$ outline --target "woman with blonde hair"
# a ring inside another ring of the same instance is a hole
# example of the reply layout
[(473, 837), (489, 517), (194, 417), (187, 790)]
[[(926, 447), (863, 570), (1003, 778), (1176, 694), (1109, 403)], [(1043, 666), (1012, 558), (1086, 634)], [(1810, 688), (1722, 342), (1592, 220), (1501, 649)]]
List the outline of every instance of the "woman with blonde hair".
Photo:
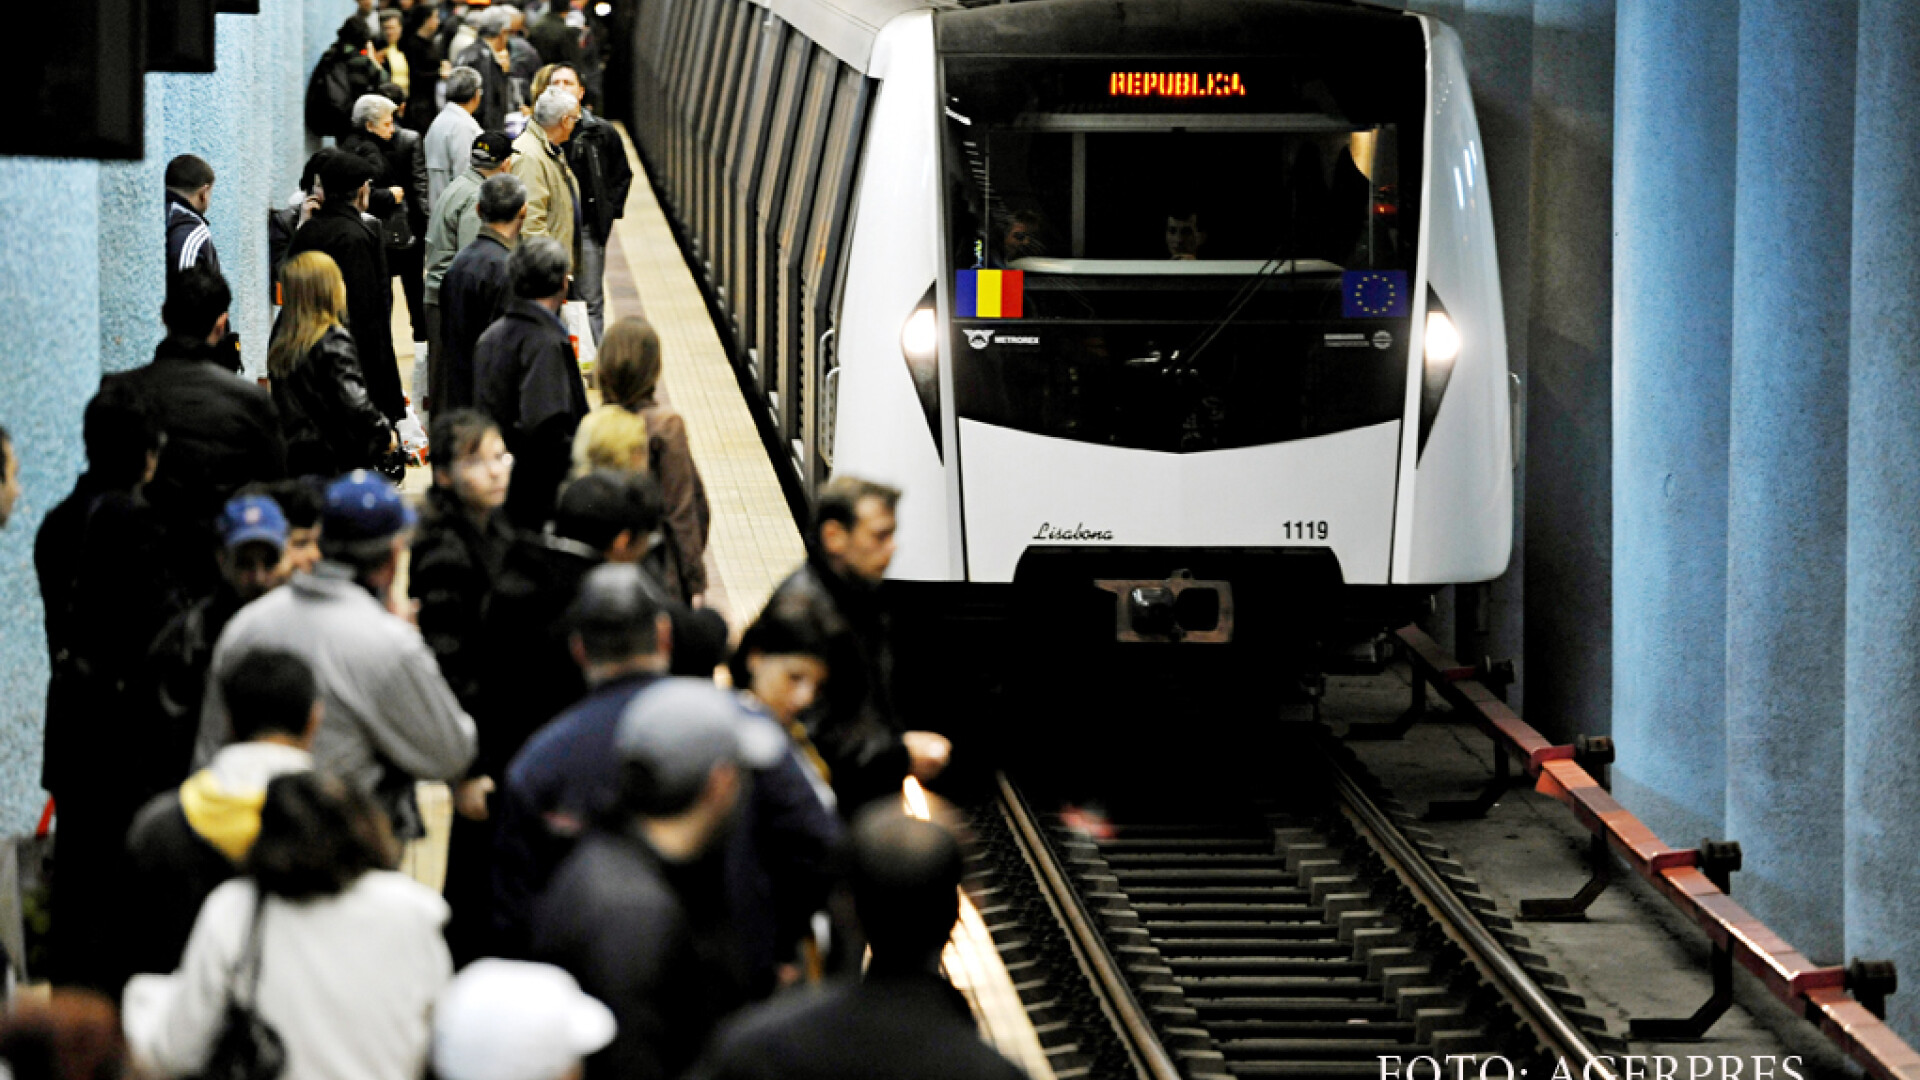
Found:
[(293, 475), (315, 475), (330, 478), (358, 468), (375, 468), (398, 443), (391, 421), (370, 401), (353, 338), (345, 326), (347, 304), (345, 283), (336, 262), (326, 253), (311, 250), (292, 257), (281, 268), (283, 306), (269, 343), (268, 364), (273, 396), (288, 446), (289, 468)]
[(652, 326), (640, 318), (623, 318), (606, 330), (595, 365), (604, 401), (638, 415), (645, 423), (647, 468), (661, 485), (665, 507), (665, 535), (668, 559), (661, 575), (667, 591), (688, 603), (695, 603), (708, 589), (704, 558), (711, 513), (702, 481), (691, 454), (684, 420), (676, 411), (656, 399), (662, 364), (660, 339)]
[(617, 404), (602, 404), (580, 422), (573, 444), (570, 479), (576, 479), (596, 470), (604, 469), (633, 473), (647, 473), (649, 462), (648, 431), (645, 419)]

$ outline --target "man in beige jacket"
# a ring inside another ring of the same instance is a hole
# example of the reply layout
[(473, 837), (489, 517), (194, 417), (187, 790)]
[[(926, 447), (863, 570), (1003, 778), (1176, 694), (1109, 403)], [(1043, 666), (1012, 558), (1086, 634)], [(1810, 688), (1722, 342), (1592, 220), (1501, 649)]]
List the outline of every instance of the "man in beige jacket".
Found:
[(527, 212), (521, 236), (551, 236), (568, 252), (572, 267), (579, 266), (580, 206), (577, 183), (561, 147), (569, 140), (580, 118), (580, 104), (574, 96), (562, 88), (549, 88), (535, 104), (529, 126), (513, 144), (517, 155), (510, 169), (528, 188)]

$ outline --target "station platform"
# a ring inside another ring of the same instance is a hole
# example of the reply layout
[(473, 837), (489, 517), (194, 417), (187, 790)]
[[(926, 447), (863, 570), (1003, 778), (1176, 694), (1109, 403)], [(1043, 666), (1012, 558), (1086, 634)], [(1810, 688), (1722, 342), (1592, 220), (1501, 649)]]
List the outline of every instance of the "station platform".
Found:
[[(1518, 921), (1521, 899), (1572, 896), (1589, 878), (1588, 833), (1564, 805), (1522, 783), (1507, 793), (1482, 820), (1422, 822), (1524, 936), (1585, 1001), (1585, 1009), (1605, 1019), (1609, 1036), (1624, 1040), (1633, 1017), (1687, 1017), (1711, 995), (1706, 936), (1648, 884), (1634, 874), (1619, 871), (1580, 922)], [(1492, 776), (1494, 745), (1479, 729), (1465, 722), (1451, 722), (1437, 696), (1430, 696), (1428, 719), (1412, 727), (1402, 739), (1348, 743), (1376, 778), (1418, 816), (1431, 801), (1473, 798)], [(1688, 1055), (1739, 1057), (1750, 1061), (1800, 1056), (1797, 1072), (1808, 1079), (1860, 1075), (1837, 1048), (1736, 966), (1735, 1003), (1700, 1042), (1630, 1042), (1625, 1054), (1678, 1058), (1683, 1076)], [(1390, 723), (1407, 708), (1411, 684), (1408, 669), (1396, 665), (1380, 676), (1328, 678), (1326, 711), (1354, 724)], [(1732, 896), (1740, 897), (1740, 877), (1732, 876)], [(1697, 837), (1667, 837), (1667, 841), (1692, 843)], [(1716, 1064), (1714, 1076), (1732, 1075)]]
[[(660, 400), (682, 414), (712, 510), (710, 538), (705, 557), (710, 586), (705, 602), (725, 617), (734, 637), (757, 615), (776, 586), (805, 559), (804, 544), (703, 297), (623, 127), (622, 132), (635, 181), (606, 253), (606, 325), (626, 317), (644, 317), (659, 333), (664, 354)], [(960, 920), (943, 957), (943, 969), (972, 1009), (983, 1038), (1037, 1080), (1052, 1080), (1053, 1074), (1033, 1025), (979, 912), (963, 893)], [(424, 783), (417, 789), (429, 836), (408, 846), (402, 869), (435, 889), (444, 884), (452, 808), (446, 784)], [(413, 345), (403, 298), (396, 292), (392, 334), (404, 384), (411, 394)], [(427, 468), (410, 468), (404, 490), (418, 496), (432, 483)]]

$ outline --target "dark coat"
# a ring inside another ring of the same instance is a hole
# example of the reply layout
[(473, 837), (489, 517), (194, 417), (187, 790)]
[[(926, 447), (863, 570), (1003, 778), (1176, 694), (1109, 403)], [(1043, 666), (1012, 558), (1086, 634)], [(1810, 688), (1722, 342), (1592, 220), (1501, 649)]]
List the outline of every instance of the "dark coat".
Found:
[(266, 389), (225, 369), (207, 344), (169, 337), (158, 346), (150, 365), (107, 377), (108, 381), (134, 389), (160, 420), (168, 440), (156, 474), (146, 491), (150, 501), (163, 508), (211, 519), (234, 493), (248, 483), (277, 481), (286, 475), (286, 451), (275, 407)]
[(420, 37), (417, 33), (403, 33), (398, 47), (407, 60), (410, 72), (415, 73), (410, 80), (407, 108), (402, 121), (408, 129), (424, 134), (439, 112), (438, 94), (440, 54), (434, 41)]
[(474, 526), (454, 493), (437, 485), (427, 492), (427, 508), (411, 549), (409, 594), (419, 602), (418, 625), (456, 696), (470, 715), (482, 715), (481, 692), (485, 671), (480, 641), (483, 611), (513, 536), (500, 513), (492, 514), (482, 528)]
[(286, 475), (287, 453), (275, 404), (266, 390), (224, 368), (214, 349), (201, 342), (169, 337), (158, 346), (152, 364), (108, 377), (107, 381), (133, 389), (160, 421), (168, 439), (155, 476), (144, 491), (149, 502), (168, 520), (170, 561), (183, 585), (198, 596), (211, 591), (218, 574), (211, 554), (215, 540), (210, 524), (227, 500), (248, 483), (278, 481)]
[(202, 904), (215, 887), (238, 874), (237, 866), (191, 827), (186, 817), (177, 790), (157, 794), (135, 815), (128, 833), (130, 883), (129, 896), (138, 896), (139, 903), (127, 905), (132, 926), (123, 939), (128, 943), (128, 970), (134, 973), (171, 973), (177, 969)]
[[(603, 561), (601, 553), (575, 541), (547, 534), (522, 532), (508, 546), (482, 615), (479, 639), (479, 703), (473, 715), (480, 727), (480, 755), (474, 771), (499, 778), (532, 734), (587, 694), (586, 682), (569, 651), (566, 613), (586, 575)], [(655, 597), (670, 617), (672, 640), (671, 673), (708, 677), (724, 658), (728, 635), (724, 621), (710, 609), (695, 612), (662, 593)]]
[(564, 7), (549, 10), (548, 14), (535, 21), (528, 27), (527, 39), (539, 54), (544, 64), (565, 64), (579, 71), (581, 67), (583, 54), (580, 44), (579, 32), (565, 24)]
[(813, 555), (777, 588), (768, 606), (797, 592), (839, 613), (844, 627), (832, 638), (827, 659), (831, 676), (817, 702), (804, 718), (815, 745), (827, 764), (842, 813), (849, 818), (872, 799), (898, 794), (910, 762), (902, 737), (904, 728), (894, 710), (892, 632), (882, 593), (876, 588), (840, 578)]
[(182, 778), (166, 750), (165, 732), (153, 725), (147, 662), (149, 647), (163, 627), (187, 605), (187, 598), (169, 570), (165, 548), (166, 522), (138, 492), (103, 485), (89, 474), (81, 476), (72, 494), (48, 513), (35, 540), (35, 565), (45, 610), (52, 678), (49, 686), (42, 776), (43, 786), (60, 798), (83, 792), (108, 792), (130, 801), (127, 812), (154, 793)]
[(484, 131), (504, 131), (506, 113), (514, 106), (514, 93), (509, 73), (500, 67), (491, 49), (483, 40), (478, 40), (456, 59), (455, 66), (473, 67), (482, 76), (482, 102), (474, 117)]
[(583, 223), (598, 245), (604, 247), (608, 242), (615, 223), (623, 214), (634, 176), (620, 137), (614, 125), (585, 112), (582, 120), (563, 149), (578, 183)]
[(387, 416), (372, 403), (357, 355), (355, 340), (344, 328), (335, 326), (309, 351), (305, 361), (285, 376), (273, 380), (273, 393), (285, 426), (293, 474), (332, 478), (353, 469), (374, 468), (386, 454), (393, 431)]
[(945, 980), (933, 973), (869, 974), (864, 981), (786, 995), (744, 1013), (721, 1030), (704, 1062), (688, 1075), (703, 1080), (834, 1080), (1025, 1080), (1025, 1073), (982, 1041), (966, 1000)]
[[(339, 141), (339, 148), (362, 158), (375, 172), (369, 199), (369, 213), (387, 224), (382, 237), (390, 250), (406, 249), (419, 244), (425, 235), (427, 220), (428, 181), (422, 139), (420, 133), (396, 126), (393, 137), (383, 140), (364, 129), (354, 131)], [(396, 203), (390, 192), (396, 186), (406, 193), (402, 203)]]
[(222, 631), (241, 605), (239, 597), (223, 579), (216, 591), (171, 619), (156, 637), (149, 651), (154, 721), (164, 726), (174, 755), (170, 767), (184, 776), (190, 768), (213, 651)]
[[(536, 733), (506, 771), (496, 849), (496, 919), (508, 943), (517, 938), (528, 898), (540, 893), (586, 824), (604, 816), (617, 798), (621, 775), (614, 739), (627, 702), (653, 682), (650, 676), (637, 676), (605, 684)], [(839, 824), (818, 799), (798, 760), (789, 754), (773, 767), (755, 772), (741, 819), (724, 843), (724, 895), (738, 938), (746, 986), (757, 997), (773, 989), (775, 965), (790, 956), (811, 913), (824, 903), (829, 879), (827, 863), (840, 835)]]
[(348, 303), (348, 321), (367, 394), (378, 409), (395, 422), (405, 416), (405, 404), (391, 334), (392, 287), (382, 238), (350, 203), (330, 198), (294, 235), (287, 252), (288, 259), (308, 251), (321, 251), (333, 258), (344, 277)]
[(511, 521), (523, 528), (538, 529), (552, 516), (556, 496), (570, 469), (573, 438), (579, 423), (589, 410), (586, 392), (568, 333), (555, 314), (531, 300), (516, 299), (495, 324), (479, 337), (474, 354), (477, 407), (497, 423), (516, 462), (506, 510)]
[(508, 269), (511, 246), (494, 231), (483, 225), (474, 241), (457, 254), (444, 275), (440, 288), (441, 340), (446, 356), (444, 371), (446, 401), (435, 406), (442, 409), (475, 408), (477, 397), (474, 349), (482, 334), (502, 315), (513, 299)]
[(569, 970), (585, 992), (607, 1004), (619, 1025), (612, 1045), (586, 1060), (585, 1080), (670, 1080), (685, 1073), (721, 1020), (749, 1001), (745, 981), (724, 900), (720, 860), (711, 855), (690, 864), (668, 864), (636, 837), (597, 832), (583, 840), (557, 872), (551, 887), (536, 903), (533, 926), (533, 957)]

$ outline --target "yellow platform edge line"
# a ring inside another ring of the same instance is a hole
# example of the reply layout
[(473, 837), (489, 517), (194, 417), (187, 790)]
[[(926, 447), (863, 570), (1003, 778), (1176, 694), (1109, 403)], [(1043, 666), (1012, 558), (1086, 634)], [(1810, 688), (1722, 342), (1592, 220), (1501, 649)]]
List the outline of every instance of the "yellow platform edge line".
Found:
[(721, 611), (736, 632), (757, 615), (778, 583), (805, 559), (805, 550), (776, 474), (695, 279), (680, 250), (624, 125), (617, 125), (635, 176), (623, 217), (615, 223), (621, 250), (663, 349), (663, 381), (673, 406), (685, 418), (692, 454), (706, 485), (713, 513), (709, 550), (730, 610)]
[(968, 1000), (984, 1039), (1035, 1080), (1055, 1080), (1052, 1067), (1030, 1018), (979, 911), (964, 891), (960, 897), (960, 916), (951, 939), (942, 956), (942, 966), (950, 981)]

